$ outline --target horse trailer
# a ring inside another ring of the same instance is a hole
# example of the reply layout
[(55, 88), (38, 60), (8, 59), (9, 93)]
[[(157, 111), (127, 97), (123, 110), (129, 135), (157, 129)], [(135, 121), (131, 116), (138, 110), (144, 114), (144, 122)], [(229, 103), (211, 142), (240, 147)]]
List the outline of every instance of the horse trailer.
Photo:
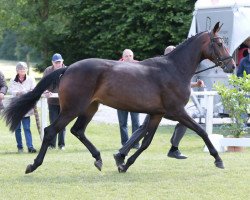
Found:
[[(197, 0), (193, 14), (193, 17), (191, 25), (188, 36), (189, 37), (203, 31), (211, 30), (214, 25), (219, 21), (219, 22), (223, 23), (220, 33), (220, 35), (223, 39), (229, 52), (233, 57), (236, 62), (237, 67), (242, 57), (247, 56), (247, 47), (250, 47), (250, 0)], [(203, 80), (206, 86), (206, 90), (210, 91), (215, 90), (213, 86), (216, 82), (220, 82), (228, 85), (228, 74), (224, 73), (222, 69), (218, 67), (202, 72), (196, 75), (193, 80), (199, 79)], [(219, 117), (227, 116), (227, 113), (224, 109), (219, 96), (215, 96), (214, 101), (214, 116), (221, 116)], [(191, 96), (197, 108), (205, 108), (205, 98), (200, 96), (197, 101), (197, 97), (193, 95)], [(205, 60), (199, 64), (197, 71), (202, 70), (214, 65), (211, 61)], [(199, 114), (193, 116), (201, 117), (205, 116), (201, 109), (197, 109), (199, 110)], [(204, 89), (195, 89), (197, 91)]]

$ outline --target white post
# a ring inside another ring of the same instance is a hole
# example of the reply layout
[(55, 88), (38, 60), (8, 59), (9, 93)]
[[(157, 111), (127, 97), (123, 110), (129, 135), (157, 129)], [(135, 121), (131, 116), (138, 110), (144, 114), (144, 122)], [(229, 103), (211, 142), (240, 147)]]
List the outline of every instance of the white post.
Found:
[[(42, 133), (41, 138), (43, 141), (44, 133), (44, 128), (47, 127), (47, 122), (48, 110), (47, 99), (43, 94), (41, 97), (41, 128), (42, 130), (41, 135)], [(58, 93), (52, 93), (50, 97), (58, 98)]]
[(212, 134), (213, 126), (213, 109), (214, 95), (209, 95), (208, 93), (207, 97), (207, 101), (206, 114), (206, 129), (205, 129), (208, 134)]
[(192, 92), (192, 94), (197, 95), (204, 95), (206, 100), (206, 107), (205, 105), (206, 111), (206, 115), (205, 117), (206, 125), (205, 129), (208, 134), (212, 134), (213, 126), (213, 108), (214, 96), (219, 94), (215, 91), (205, 91), (201, 92)]
[(41, 130), (42, 128), (41, 133), (41, 138), (43, 141), (44, 133), (44, 128), (47, 127), (47, 110), (48, 110), (47, 106), (48, 108), (47, 103), (47, 98), (43, 97), (41, 97)]

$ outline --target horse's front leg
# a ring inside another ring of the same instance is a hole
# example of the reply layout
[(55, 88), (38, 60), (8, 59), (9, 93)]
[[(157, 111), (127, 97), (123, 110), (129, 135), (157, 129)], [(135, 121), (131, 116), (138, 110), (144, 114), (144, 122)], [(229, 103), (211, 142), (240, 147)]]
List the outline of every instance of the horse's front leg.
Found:
[(124, 164), (124, 162), (125, 158), (133, 146), (140, 141), (142, 137), (144, 137), (147, 132), (148, 122), (149, 124), (150, 115), (147, 115), (142, 125), (134, 132), (126, 143), (126, 144), (123, 145), (121, 149), (120, 148), (118, 153), (113, 155), (116, 162), (117, 167)]
[(223, 162), (214, 146), (213, 145), (208, 136), (208, 135), (204, 129), (187, 114), (185, 110), (183, 110), (177, 118), (174, 119), (178, 121), (187, 127), (193, 130), (194, 131), (202, 138), (209, 150), (211, 156), (212, 155), (215, 159), (215, 163), (216, 167), (221, 168), (223, 169), (224, 167)]
[(148, 124), (146, 127), (146, 133), (143, 140), (141, 145), (139, 149), (128, 159), (125, 165), (121, 165), (118, 167), (118, 171), (121, 172), (126, 172), (129, 167), (134, 163), (137, 158), (143, 151), (147, 149), (151, 142), (153, 138), (159, 124), (163, 116), (164, 115), (151, 115), (149, 118)]

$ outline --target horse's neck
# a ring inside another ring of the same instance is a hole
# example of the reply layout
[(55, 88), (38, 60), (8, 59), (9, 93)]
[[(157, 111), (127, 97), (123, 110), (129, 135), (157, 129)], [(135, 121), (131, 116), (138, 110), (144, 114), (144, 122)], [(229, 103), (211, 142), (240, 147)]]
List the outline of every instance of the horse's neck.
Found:
[(186, 79), (191, 80), (191, 79), (195, 73), (196, 70), (199, 63), (201, 62), (202, 58), (202, 40), (198, 38), (195, 39), (195, 40), (189, 43), (182, 47), (175, 50), (176, 52), (170, 55), (170, 59), (172, 59), (175, 64), (175, 67), (178, 69), (176, 70), (182, 74), (185, 74)]

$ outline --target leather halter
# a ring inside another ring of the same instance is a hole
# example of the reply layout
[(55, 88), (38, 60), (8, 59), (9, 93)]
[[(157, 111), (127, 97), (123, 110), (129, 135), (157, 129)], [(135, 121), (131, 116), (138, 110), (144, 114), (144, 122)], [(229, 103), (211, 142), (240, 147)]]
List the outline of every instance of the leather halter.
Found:
[[(197, 74), (208, 70), (213, 68), (217, 67), (217, 66), (222, 68), (223, 70), (228, 62), (225, 63), (226, 60), (233, 59), (233, 58), (234, 57), (230, 56), (223, 58), (219, 57), (221, 56), (216, 55), (214, 48), (213, 49), (213, 56), (214, 54), (216, 56), (215, 61), (216, 59), (215, 65), (214, 65), (203, 70), (201, 70), (194, 73)], [(212, 37), (211, 32), (209, 32), (210, 40), (210, 45), (213, 46), (214, 46), (215, 42), (217, 44), (216, 40), (219, 39), (223, 40), (222, 41), (224, 40), (220, 37)]]

